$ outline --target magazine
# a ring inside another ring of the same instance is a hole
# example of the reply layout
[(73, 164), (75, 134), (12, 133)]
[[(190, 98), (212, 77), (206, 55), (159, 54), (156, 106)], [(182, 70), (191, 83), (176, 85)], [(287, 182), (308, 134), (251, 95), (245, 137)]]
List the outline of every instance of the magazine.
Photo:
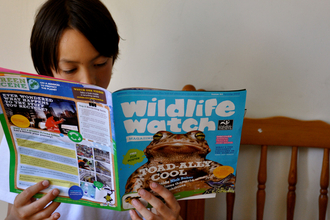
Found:
[(205, 198), (214, 193), (235, 191), (236, 168), (245, 108), (246, 90), (228, 91), (175, 91), (137, 88), (120, 90), (112, 93), (100, 87), (0, 68), (0, 118), (10, 151), (10, 191), (17, 193), (46, 178), (52, 185), (48, 188), (35, 196), (40, 197), (53, 188), (59, 188), (60, 194), (55, 201), (116, 210), (120, 211), (133, 208), (130, 201), (138, 198), (144, 205), (149, 206), (137, 193), (140, 188), (144, 188), (152, 192), (149, 186), (151, 181), (157, 182), (172, 192), (176, 199)]

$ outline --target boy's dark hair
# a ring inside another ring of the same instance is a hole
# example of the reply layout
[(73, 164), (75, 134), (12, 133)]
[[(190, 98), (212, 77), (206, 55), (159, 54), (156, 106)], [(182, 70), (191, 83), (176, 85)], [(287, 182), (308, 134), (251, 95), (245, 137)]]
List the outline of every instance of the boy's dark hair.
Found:
[(100, 0), (49, 0), (43, 4), (36, 16), (31, 35), (30, 43), (32, 59), (37, 73), (43, 75), (53, 76), (52, 70), (58, 71), (58, 45), (63, 32), (67, 28), (71, 28), (80, 31), (90, 42), (101, 55), (107, 57), (113, 57), (114, 62), (118, 55), (118, 50), (119, 36), (116, 25), (110, 13)]

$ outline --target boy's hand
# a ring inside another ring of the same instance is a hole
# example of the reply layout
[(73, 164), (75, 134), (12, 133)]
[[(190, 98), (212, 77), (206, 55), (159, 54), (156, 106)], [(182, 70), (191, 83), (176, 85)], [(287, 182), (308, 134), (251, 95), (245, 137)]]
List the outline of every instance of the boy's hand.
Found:
[[(153, 206), (157, 210), (157, 214), (153, 213), (146, 208), (140, 201), (136, 199), (132, 200), (132, 204), (139, 213), (147, 220), (155, 219), (159, 220), (163, 219), (170, 220), (182, 220), (179, 214), (180, 212), (180, 207), (177, 201), (169, 190), (158, 184), (153, 181), (150, 185), (151, 189), (165, 199), (165, 204), (151, 193), (143, 189), (138, 190), (139, 195)], [(130, 210), (130, 213), (132, 220), (142, 220), (138, 215), (135, 210)]]
[[(58, 213), (53, 213), (60, 204), (61, 203), (55, 202), (50, 202), (54, 199), (59, 195), (59, 189), (54, 189), (50, 191), (43, 197), (37, 200), (33, 198), (34, 195), (42, 190), (47, 188), (49, 185), (49, 180), (44, 180), (26, 189), (15, 198), (14, 203), (8, 210), (8, 212), (6, 220), (18, 219), (27, 220), (47, 219), (52, 220), (58, 219), (61, 215)], [(50, 203), (47, 207), (45, 206)]]

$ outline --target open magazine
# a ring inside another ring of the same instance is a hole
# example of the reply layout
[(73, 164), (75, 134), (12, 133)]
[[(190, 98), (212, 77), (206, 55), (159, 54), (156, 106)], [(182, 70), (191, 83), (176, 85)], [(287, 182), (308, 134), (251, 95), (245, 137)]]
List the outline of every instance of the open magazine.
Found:
[(133, 198), (138, 199), (147, 206), (147, 202), (140, 198), (137, 192), (141, 187), (150, 190), (149, 185), (151, 181), (157, 182), (171, 191), (177, 199), (192, 198), (199, 195), (204, 198), (213, 193), (235, 191), (236, 168), (243, 120), (245, 108), (246, 90), (228, 91), (178, 91), (147, 89), (130, 89), (120, 90), (112, 93), (100, 87), (14, 71), (0, 68), (0, 118), (10, 151), (10, 191), (18, 193), (39, 181), (48, 179), (52, 186), (36, 196), (40, 197), (52, 188), (60, 188), (60, 195), (55, 201), (116, 210), (125, 210), (133, 208), (130, 203)]

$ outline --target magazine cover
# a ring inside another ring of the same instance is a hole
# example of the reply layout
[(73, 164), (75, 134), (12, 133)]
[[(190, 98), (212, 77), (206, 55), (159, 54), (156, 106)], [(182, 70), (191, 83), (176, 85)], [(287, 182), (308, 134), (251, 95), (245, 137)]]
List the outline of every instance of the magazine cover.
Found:
[(147, 89), (129, 89), (117, 91), (113, 93), (96, 86), (78, 83), (31, 74), (17, 72), (0, 68), (0, 119), (10, 151), (10, 191), (18, 193), (40, 181), (46, 179), (50, 181), (51, 186), (35, 196), (39, 198), (53, 188), (58, 188), (61, 192), (55, 201), (116, 210), (126, 210), (134, 207), (129, 203), (135, 198), (147, 206), (147, 202), (140, 198), (137, 192), (141, 187), (150, 190), (149, 185), (151, 181), (157, 182), (171, 191), (177, 199), (211, 198), (217, 192), (235, 192), (236, 167), (245, 108), (246, 90), (230, 91), (194, 92)]
[(234, 192), (236, 175), (236, 168), (242, 127), (245, 109), (246, 90), (219, 92), (199, 92), (155, 90), (138, 90), (124, 90), (113, 93), (114, 107), (114, 113), (116, 121), (115, 131), (117, 144), (118, 166), (120, 174), (119, 184), (121, 188), (120, 193), (124, 209), (133, 208), (130, 204), (131, 198), (139, 198), (138, 189), (143, 188), (150, 190), (149, 183), (154, 180), (171, 191), (177, 199), (194, 195), (224, 192)]

